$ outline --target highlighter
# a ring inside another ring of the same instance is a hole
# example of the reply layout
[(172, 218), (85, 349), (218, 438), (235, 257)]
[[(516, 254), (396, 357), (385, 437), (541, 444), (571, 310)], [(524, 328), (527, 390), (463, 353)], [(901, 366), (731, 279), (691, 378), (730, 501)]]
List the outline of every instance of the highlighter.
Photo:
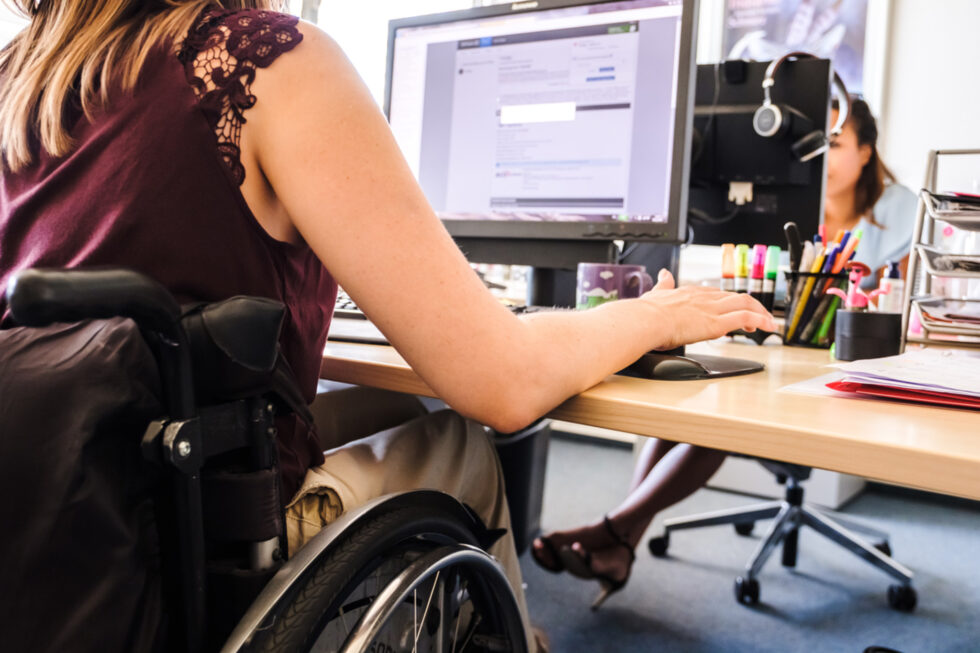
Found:
[(722, 260), (721, 290), (728, 291), (735, 291), (735, 244), (727, 243), (721, 246)]
[(777, 277), (781, 252), (781, 248), (777, 246), (770, 246), (766, 252), (761, 304), (769, 311), (772, 311), (773, 307), (776, 281)]
[(753, 249), (750, 289), (750, 295), (761, 301), (763, 292), (765, 263), (766, 259), (766, 245), (756, 244)]
[(735, 275), (734, 280), (736, 292), (748, 292), (749, 259), (749, 247), (745, 244), (740, 244), (735, 247)]

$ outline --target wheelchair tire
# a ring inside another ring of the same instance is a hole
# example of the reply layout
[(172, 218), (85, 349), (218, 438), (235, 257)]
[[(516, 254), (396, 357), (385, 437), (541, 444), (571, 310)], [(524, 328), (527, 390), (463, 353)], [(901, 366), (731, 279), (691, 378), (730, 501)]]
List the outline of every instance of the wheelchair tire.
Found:
[[(273, 623), (255, 642), (251, 650), (279, 653), (309, 651), (337, 653), (356, 629), (360, 618), (387, 585), (415, 561), (447, 545), (478, 545), (475, 536), (457, 516), (436, 507), (418, 505), (400, 507), (355, 523), (318, 562), (299, 586), (294, 589)], [(412, 623), (401, 625), (395, 617), (386, 622), (384, 631), (363, 650), (372, 653), (439, 650), (524, 652), (528, 650), (520, 614), (514, 601), (501, 600), (485, 580), (465, 576), (465, 591), (454, 589), (451, 596), (467, 598), (468, 605), (464, 611), (463, 600), (446, 614), (430, 605), (437, 588), (443, 588), (441, 605), (446, 608), (447, 584), (439, 585), (437, 573), (427, 602), (424, 598), (403, 601), (398, 610)], [(444, 640), (428, 649), (424, 643), (434, 638)], [(418, 643), (421, 635), (428, 635), (421, 647)], [(467, 627), (460, 629), (465, 612)], [(454, 619), (454, 625), (445, 628), (448, 619)], [(451, 640), (445, 640), (448, 630), (453, 631)], [(493, 570), (506, 580), (498, 568)]]

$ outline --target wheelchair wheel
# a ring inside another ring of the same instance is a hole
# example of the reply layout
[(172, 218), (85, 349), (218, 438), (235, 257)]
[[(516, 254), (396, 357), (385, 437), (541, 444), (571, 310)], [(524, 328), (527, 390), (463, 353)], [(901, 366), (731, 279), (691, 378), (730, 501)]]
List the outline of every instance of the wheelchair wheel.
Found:
[(521, 617), (505, 576), (491, 558), (477, 548), (474, 536), (456, 516), (427, 506), (406, 506), (359, 522), (322, 559), (292, 596), (253, 650), (273, 652), (312, 651), (320, 653), (356, 652), (391, 653), (511, 651), (521, 653), (528, 651)]

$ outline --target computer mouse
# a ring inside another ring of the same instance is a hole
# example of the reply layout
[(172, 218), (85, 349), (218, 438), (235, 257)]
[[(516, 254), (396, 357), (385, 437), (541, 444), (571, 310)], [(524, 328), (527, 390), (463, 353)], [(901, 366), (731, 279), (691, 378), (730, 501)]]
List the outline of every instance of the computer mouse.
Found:
[(648, 352), (634, 363), (620, 372), (620, 374), (642, 378), (668, 380), (687, 380), (707, 378), (710, 374), (709, 369), (698, 361), (688, 357), (672, 355), (659, 352)]

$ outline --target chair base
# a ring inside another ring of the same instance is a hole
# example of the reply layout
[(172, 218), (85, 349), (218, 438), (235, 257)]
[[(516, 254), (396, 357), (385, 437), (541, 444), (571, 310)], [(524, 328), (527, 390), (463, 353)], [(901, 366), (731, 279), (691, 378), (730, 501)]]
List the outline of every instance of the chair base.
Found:
[[(916, 605), (915, 592), (911, 585), (914, 573), (892, 558), (887, 534), (858, 522), (838, 516), (831, 517), (802, 503), (802, 489), (791, 479), (787, 482), (787, 499), (688, 517), (665, 520), (663, 537), (651, 539), (648, 544), (652, 555), (665, 556), (671, 531), (717, 525), (732, 524), (741, 535), (750, 534), (754, 522), (764, 519), (774, 519), (736, 583), (736, 596), (740, 603), (751, 604), (758, 602), (758, 575), (776, 547), (783, 544), (783, 566), (795, 567), (799, 529), (803, 526), (809, 527), (887, 574), (900, 583), (889, 588), (889, 603), (895, 609), (909, 611)], [(861, 538), (859, 534), (872, 539), (874, 545)]]

